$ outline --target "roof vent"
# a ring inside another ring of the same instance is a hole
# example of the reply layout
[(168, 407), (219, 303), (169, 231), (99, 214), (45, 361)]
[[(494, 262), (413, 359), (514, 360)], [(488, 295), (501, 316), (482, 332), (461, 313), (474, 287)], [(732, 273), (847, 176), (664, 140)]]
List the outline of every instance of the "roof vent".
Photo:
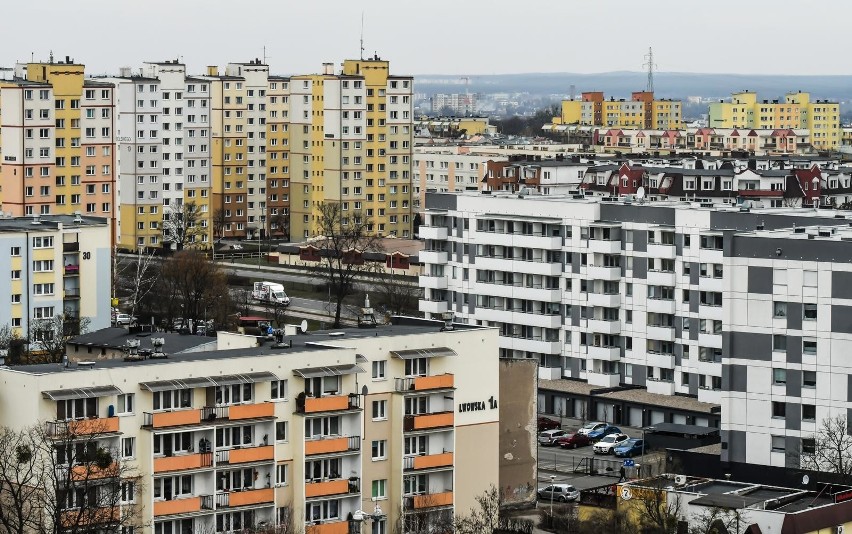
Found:
[(31, 224), (36, 225), (41, 223), (38, 215), (34, 215), (32, 219)]
[[(794, 233), (799, 234), (805, 233), (806, 228), (804, 227), (797, 227), (793, 229)], [(852, 226), (852, 223), (849, 225)]]

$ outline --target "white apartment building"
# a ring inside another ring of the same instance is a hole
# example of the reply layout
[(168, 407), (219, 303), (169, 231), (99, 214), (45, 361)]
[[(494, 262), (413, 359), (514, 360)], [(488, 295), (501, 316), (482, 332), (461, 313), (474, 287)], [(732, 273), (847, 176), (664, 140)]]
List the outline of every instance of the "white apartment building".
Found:
[(482, 151), (472, 147), (444, 146), (433, 147), (425, 146), (416, 146), (414, 150), (413, 181), (414, 193), (413, 197), (415, 209), (421, 209), (425, 204), (425, 193), (433, 192), (478, 191), (482, 186), (482, 182), (486, 172), (486, 162), (490, 160), (497, 161), (505, 161), (507, 157), (486, 151)]
[[(539, 359), (544, 410), (570, 416), (603, 419), (636, 426), (665, 422), (721, 426), (726, 456), (735, 460), (783, 465), (783, 454), (770, 448), (770, 437), (777, 448), (788, 439), (787, 450), (804, 435), (795, 421), (799, 400), (782, 396), (799, 393), (789, 383), (802, 381), (803, 352), (814, 354), (817, 339), (832, 339), (821, 344), (815, 358), (824, 357), (816, 382), (825, 381), (814, 421), (848, 406), (846, 368), (830, 369), (831, 354), (843, 354), (844, 307), (835, 316), (830, 305), (846, 291), (831, 285), (832, 270), (847, 269), (841, 252), (826, 253), (814, 243), (827, 242), (848, 254), (852, 247), (840, 238), (848, 222), (843, 213), (809, 208), (745, 209), (686, 202), (649, 202), (644, 204), (588, 198), (494, 194), (427, 194), (426, 218), (419, 231), (427, 246), (419, 255), (426, 273), (419, 280), (425, 292), (419, 308), (431, 318), (453, 311), (457, 320), (500, 328), (500, 356)], [(785, 336), (790, 371), (786, 390), (770, 381), (770, 362), (785, 361), (781, 349), (772, 351), (773, 336)], [(789, 313), (813, 315), (818, 304), (819, 321), (785, 327), (771, 313), (773, 299), (787, 304)], [(759, 249), (747, 244), (769, 229), (773, 244)], [(803, 232), (804, 225), (826, 227), (810, 241)], [(730, 364), (749, 368), (747, 383), (745, 373), (731, 372)], [(773, 265), (787, 268), (773, 284)], [(807, 242), (812, 260), (799, 248)], [(777, 406), (770, 403), (789, 403), (789, 412)], [(813, 270), (805, 283), (802, 270)]]

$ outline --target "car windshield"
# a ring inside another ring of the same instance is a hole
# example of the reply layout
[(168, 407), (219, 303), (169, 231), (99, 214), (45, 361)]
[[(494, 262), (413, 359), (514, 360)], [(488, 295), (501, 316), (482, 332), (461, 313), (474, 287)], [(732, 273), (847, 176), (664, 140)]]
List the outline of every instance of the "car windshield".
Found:
[(600, 441), (603, 443), (611, 443), (615, 441), (616, 437), (612, 435), (610, 435), (605, 437)]
[(599, 423), (588, 423), (582, 427), (585, 429), (589, 430), (593, 429), (599, 425)]

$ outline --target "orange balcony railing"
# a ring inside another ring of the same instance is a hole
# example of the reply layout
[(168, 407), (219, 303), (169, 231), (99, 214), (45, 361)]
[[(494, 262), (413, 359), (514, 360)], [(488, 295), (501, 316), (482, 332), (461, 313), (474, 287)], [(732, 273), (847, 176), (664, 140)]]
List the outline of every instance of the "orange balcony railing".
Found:
[(420, 377), (414, 378), (414, 390), (419, 391), (434, 389), (439, 389), (454, 388), (454, 374), (444, 374), (442, 375)]
[(344, 520), (335, 521), (319, 524), (305, 524), (305, 534), (349, 534), (349, 522)]
[(108, 433), (115, 433), (119, 431), (119, 417), (113, 417), (101, 418), (95, 417), (95, 418), (61, 421), (52, 421), (47, 424), (47, 434), (52, 437), (92, 435)]
[(230, 406), (228, 419), (232, 420), (236, 420), (262, 418), (274, 416), (274, 403), (266, 402), (261, 403)]
[(60, 520), (64, 528), (72, 528), (84, 526), (90, 526), (114, 524), (120, 518), (120, 507), (118, 505), (106, 507), (92, 507), (80, 509), (71, 509), (60, 512)]
[(409, 470), (416, 470), (452, 466), (453, 464), (453, 453), (450, 452), (436, 454), (419, 456), (407, 457), (404, 458), (404, 469)]
[(153, 508), (154, 516), (161, 516), (199, 512), (201, 511), (202, 499), (199, 495), (194, 497), (184, 498), (172, 500), (154, 502)]
[(212, 466), (212, 453), (198, 453), (194, 454), (190, 454), (158, 458), (154, 458), (154, 472), (156, 473), (176, 471), (198, 469)]
[(148, 413), (144, 413), (144, 420), (143, 425), (155, 428), (163, 428), (179, 426), (196, 425), (201, 422), (201, 411), (197, 409), (189, 409), (185, 410), (179, 410), (167, 412)]
[(262, 489), (252, 489), (240, 491), (236, 491), (225, 493), (216, 494), (216, 508), (247, 506), (274, 502), (274, 490), (271, 488), (264, 488)]
[(312, 397), (305, 398), (303, 407), (298, 399), (297, 402), (297, 411), (300, 413), (313, 413), (331, 411), (351, 410), (360, 408), (360, 399), (358, 395), (332, 395), (334, 396)]
[(246, 463), (264, 461), (270, 461), (274, 459), (274, 449), (272, 445), (268, 446), (253, 447), (224, 450), (220, 450), (216, 452), (216, 465)]
[(406, 510), (415, 510), (432, 508), (437, 507), (449, 506), (453, 505), (453, 492), (449, 491), (447, 492), (416, 495), (404, 498), (404, 506)]
[(415, 415), (406, 415), (403, 424), (404, 431), (420, 430), (445, 427), (452, 427), (454, 423), (454, 416), (453, 412), (440, 412), (436, 413)]
[(332, 453), (360, 450), (360, 444), (361, 440), (360, 436), (343, 436), (345, 437), (330, 438), (305, 441), (305, 455), (327, 454)]
[(77, 465), (72, 467), (70, 479), (75, 482), (79, 482), (96, 480), (114, 477), (118, 477), (120, 472), (118, 463), (113, 462), (106, 467), (102, 468), (93, 463), (86, 465)]
[(317, 482), (306, 482), (305, 489), (305, 497), (309, 498), (349, 493), (349, 480), (329, 480), (331, 481)]

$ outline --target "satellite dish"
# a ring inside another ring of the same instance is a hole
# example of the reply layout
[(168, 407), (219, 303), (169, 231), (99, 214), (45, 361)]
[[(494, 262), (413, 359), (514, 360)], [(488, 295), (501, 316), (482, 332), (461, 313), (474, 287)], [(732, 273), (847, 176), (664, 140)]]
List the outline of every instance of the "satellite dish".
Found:
[(809, 475), (805, 474), (802, 479), (802, 484), (805, 485), (809, 484), (809, 480), (810, 482)]
[(300, 324), (299, 327), (301, 332), (304, 333), (307, 331), (308, 327), (308, 325), (307, 320), (303, 319)]
[(640, 200), (644, 199), (645, 195), (645, 188), (642, 186), (640, 186), (637, 191), (636, 193), (636, 197), (639, 201)]

